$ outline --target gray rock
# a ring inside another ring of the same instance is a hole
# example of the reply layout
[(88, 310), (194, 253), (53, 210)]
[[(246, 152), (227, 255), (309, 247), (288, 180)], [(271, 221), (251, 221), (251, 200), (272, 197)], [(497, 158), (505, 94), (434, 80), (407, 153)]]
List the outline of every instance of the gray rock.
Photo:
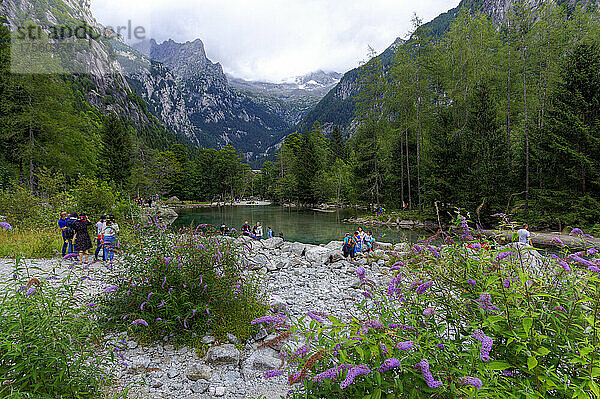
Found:
[(333, 250), (340, 250), (340, 252), (343, 245), (343, 242), (341, 241), (333, 241), (325, 245), (325, 249), (326, 248)]
[(305, 254), (307, 261), (314, 263), (318, 265), (322, 265), (326, 263), (330, 260), (333, 250), (327, 248), (321, 247), (315, 247), (311, 248), (307, 248)]
[(234, 335), (230, 333), (227, 333), (227, 338), (229, 342), (233, 344), (237, 344), (239, 342), (238, 338)]
[(295, 255), (298, 256), (304, 256), (306, 248), (306, 244), (301, 243), (297, 242), (295, 242), (291, 244), (290, 252)]
[(263, 325), (260, 325), (258, 331), (254, 337), (254, 340), (257, 341), (262, 341), (267, 336), (267, 332)]
[(206, 363), (213, 365), (233, 365), (238, 366), (240, 359), (240, 351), (232, 344), (226, 344), (219, 346), (214, 346), (209, 349), (205, 357)]
[(190, 366), (186, 372), (186, 376), (189, 380), (193, 381), (204, 380), (209, 380), (212, 378), (213, 372), (211, 367), (207, 365), (201, 364), (195, 364)]
[(218, 397), (222, 397), (225, 396), (226, 390), (226, 388), (221, 386), (217, 387), (216, 386), (214, 396)]
[(171, 379), (173, 379), (177, 377), (181, 374), (180, 370), (176, 369), (171, 369), (167, 371), (167, 376)]
[(209, 388), (209, 384), (208, 382), (200, 381), (195, 381), (190, 387), (192, 392), (195, 393), (201, 394), (205, 393), (208, 389)]
[(271, 295), (270, 300), (269, 302), (274, 312), (279, 313), (285, 313), (287, 312), (289, 307), (288, 303), (284, 300), (278, 295)]
[(263, 348), (250, 355), (242, 365), (242, 373), (246, 380), (256, 377), (266, 371), (279, 368), (283, 362), (277, 357), (277, 352), (270, 348)]
[(138, 343), (135, 341), (130, 340), (132, 341), (127, 341), (127, 348), (130, 349), (136, 349), (138, 347)]
[(265, 240), (261, 241), (265, 248), (270, 249), (276, 249), (281, 248), (284, 244), (284, 240), (279, 237), (275, 237), (270, 239)]
[(215, 338), (213, 336), (207, 335), (201, 339), (201, 343), (209, 345), (215, 342)]
[(379, 242), (376, 241), (373, 245), (373, 249), (375, 250), (380, 249), (386, 251), (390, 251), (394, 249), (394, 248), (393, 244), (389, 243)]

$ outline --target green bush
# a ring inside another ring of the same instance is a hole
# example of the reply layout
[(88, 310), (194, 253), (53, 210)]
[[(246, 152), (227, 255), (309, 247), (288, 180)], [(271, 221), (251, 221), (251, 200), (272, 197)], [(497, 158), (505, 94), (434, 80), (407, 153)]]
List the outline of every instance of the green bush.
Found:
[[(288, 371), (290, 383), (302, 385), (292, 398), (428, 398), (581, 398), (600, 397), (598, 382), (600, 375), (600, 260), (595, 249), (585, 249), (575, 254), (538, 258), (527, 248), (494, 250), (492, 242), (453, 243), (442, 248), (426, 243), (412, 246), (410, 253), (392, 265), (392, 278), (383, 286), (370, 281), (363, 267), (357, 270), (366, 298), (342, 320), (324, 314), (312, 313), (292, 321), (291, 328), (281, 336), (301, 337), (306, 346), (287, 356), (287, 367), (267, 372), (268, 377)], [(269, 319), (256, 320), (280, 325), (284, 318), (276, 315)]]
[(78, 298), (82, 296), (78, 281), (69, 274), (61, 281), (43, 281), (26, 278), (30, 271), (24, 269), (17, 259), (11, 280), (1, 285), (0, 290), (3, 295), (0, 301), (0, 397), (75, 398), (92, 398), (97, 397), (106, 378), (112, 359), (106, 351), (104, 356), (98, 355), (98, 344), (99, 340), (93, 304), (82, 303)]
[(139, 335), (148, 339), (155, 339), (172, 334), (182, 341), (187, 340), (195, 333), (210, 331), (223, 338), (230, 332), (243, 341), (250, 337), (252, 332), (251, 320), (266, 312), (267, 307), (260, 302), (261, 297), (257, 284), (245, 275), (240, 250), (227, 241), (204, 237), (193, 230), (180, 235), (168, 234), (164, 226), (152, 222), (135, 230), (137, 234), (130, 241), (131, 245), (126, 249), (125, 272), (113, 287), (114, 291), (106, 294), (102, 302), (109, 328), (129, 328)]
[(59, 254), (62, 248), (63, 243), (60, 231), (57, 226), (56, 229), (48, 228), (31, 230), (31, 229), (18, 228), (10, 230), (5, 230), (0, 228), (0, 258), (25, 258), (29, 259), (52, 258)]

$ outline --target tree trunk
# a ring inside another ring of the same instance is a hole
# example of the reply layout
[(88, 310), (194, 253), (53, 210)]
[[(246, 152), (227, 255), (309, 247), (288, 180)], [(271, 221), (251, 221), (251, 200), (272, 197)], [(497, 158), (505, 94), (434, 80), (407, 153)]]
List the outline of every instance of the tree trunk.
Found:
[(525, 43), (523, 43), (522, 65), (523, 75), (524, 116), (525, 149), (526, 162), (525, 169), (526, 167), (525, 174), (525, 193), (526, 197), (525, 208), (525, 216), (527, 216), (529, 207), (530, 181), (530, 149), (528, 125), (528, 112), (527, 95), (526, 72), (526, 51)]
[(408, 195), (409, 209), (412, 209), (412, 199), (411, 186), (410, 165), (409, 155), (408, 134), (408, 116), (407, 119), (407, 124), (405, 132), (406, 144), (406, 158), (407, 162), (406, 166), (407, 170)]

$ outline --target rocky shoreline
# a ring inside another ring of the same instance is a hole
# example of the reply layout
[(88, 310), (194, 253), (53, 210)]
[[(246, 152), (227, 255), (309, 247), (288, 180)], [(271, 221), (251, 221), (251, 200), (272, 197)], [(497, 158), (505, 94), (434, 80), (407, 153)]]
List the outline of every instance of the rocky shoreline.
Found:
[[(430, 220), (405, 220), (399, 217), (388, 217), (386, 221), (374, 219), (370, 217), (357, 217), (343, 220), (344, 223), (367, 226), (380, 227), (395, 227), (408, 230), (423, 230), (435, 232), (439, 229), (439, 225), (436, 221)], [(447, 229), (449, 225), (442, 224), (442, 228)]]
[[(278, 399), (287, 394), (289, 387), (284, 375), (267, 381), (263, 377), (264, 372), (281, 366), (281, 350), (295, 350), (304, 343), (290, 341), (286, 346), (259, 348), (261, 343), (274, 337), (262, 329), (244, 346), (230, 333), (226, 342), (219, 342), (209, 334), (201, 337), (202, 342), (210, 347), (205, 355), (200, 358), (194, 349), (187, 347), (175, 348), (167, 337), (149, 346), (143, 346), (124, 333), (114, 336), (106, 336), (107, 340), (120, 341), (119, 352), (122, 359), (115, 376), (120, 387), (130, 387), (130, 397), (153, 398), (181, 398), (208, 399), (212, 398), (245, 399), (255, 398)], [(355, 312), (354, 304), (363, 298), (355, 269), (360, 265), (366, 269), (367, 277), (378, 285), (384, 283), (390, 275), (389, 262), (391, 255), (404, 256), (412, 250), (408, 243), (395, 244), (377, 243), (371, 257), (360, 256), (352, 263), (346, 261), (341, 253), (342, 242), (336, 241), (321, 246), (285, 241), (279, 237), (256, 242), (245, 237), (227, 238), (245, 249), (248, 274), (261, 280), (270, 305), (292, 316), (301, 316), (310, 311), (319, 311), (344, 319)], [(85, 292), (92, 296), (103, 291), (112, 272), (99, 262), (85, 268), (73, 267), (74, 278), (83, 280)], [(57, 280), (48, 277), (57, 270), (67, 273), (67, 267), (56, 260), (26, 260), (33, 276), (44, 278), (48, 281)], [(0, 278), (7, 281), (12, 272), (13, 261), (0, 261)], [(540, 256), (532, 261), (544, 262)]]

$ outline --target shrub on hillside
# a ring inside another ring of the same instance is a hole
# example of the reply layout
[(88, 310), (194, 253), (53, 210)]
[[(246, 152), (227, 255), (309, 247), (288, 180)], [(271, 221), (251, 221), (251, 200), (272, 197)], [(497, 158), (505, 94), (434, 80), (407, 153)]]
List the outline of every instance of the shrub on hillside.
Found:
[(448, 246), (438, 247), (429, 242), (412, 246), (410, 254), (392, 264), (390, 278), (384, 286), (371, 281), (364, 268), (358, 267), (357, 276), (363, 289), (364, 300), (342, 320), (319, 312), (318, 308), (297, 320), (278, 315), (256, 320), (268, 324), (283, 333), (274, 341), (296, 337), (306, 345), (286, 355), (286, 367), (265, 373), (267, 377), (288, 373), (289, 384), (300, 386), (291, 396), (295, 398), (427, 398), (581, 398), (598, 397), (600, 393), (597, 381), (600, 376), (600, 262), (597, 249), (587, 248), (573, 254), (554, 255), (546, 259), (537, 256), (530, 248), (493, 249), (493, 243), (478, 241), (455, 243), (448, 239)]
[(131, 240), (132, 245), (128, 247), (124, 273), (105, 294), (103, 304), (107, 322), (114, 328), (130, 328), (140, 335), (155, 339), (171, 334), (181, 338), (187, 338), (194, 333), (210, 331), (222, 337), (231, 332), (242, 341), (249, 338), (252, 331), (251, 320), (266, 313), (267, 307), (261, 303), (261, 295), (256, 283), (246, 275), (241, 250), (223, 238), (207, 238), (193, 231), (178, 235), (168, 233), (165, 227), (155, 222), (151, 222), (137, 229), (135, 238)]

